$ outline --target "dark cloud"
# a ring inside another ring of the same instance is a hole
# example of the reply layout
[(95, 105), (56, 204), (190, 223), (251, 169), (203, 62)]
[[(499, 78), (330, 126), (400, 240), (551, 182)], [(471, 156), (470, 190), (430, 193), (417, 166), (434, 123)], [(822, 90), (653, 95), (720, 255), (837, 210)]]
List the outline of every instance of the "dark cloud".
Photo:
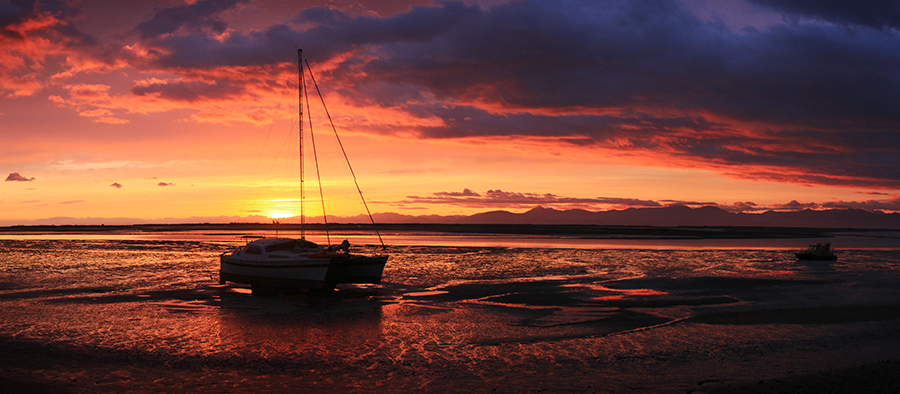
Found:
[(20, 6), (15, 5), (11, 3), (0, 3), (0, 33), (6, 36), (15, 37), (20, 35), (6, 28), (21, 19), (22, 17), (28, 10), (25, 10)]
[(795, 200), (793, 200), (788, 203), (784, 204), (776, 204), (771, 208), (779, 210), (793, 210), (797, 211), (807, 209), (816, 209), (822, 207), (817, 203), (813, 202), (807, 203), (801, 203)]
[(115, 182), (111, 184), (110, 187), (113, 187), (119, 189), (123, 187), (123, 185), (117, 182)]
[[(446, 126), (422, 130), (422, 137), (448, 138), (487, 135), (548, 135), (577, 144), (607, 146), (614, 139), (623, 150), (664, 150), (688, 160), (724, 167), (751, 165), (783, 169), (789, 183), (803, 177), (816, 183), (900, 188), (898, 149), (900, 145), (900, 80), (894, 77), (900, 70), (897, 32), (862, 30), (852, 32), (820, 25), (781, 26), (753, 34), (737, 33), (701, 21), (668, 1), (632, 3), (527, 2), (471, 11), (477, 15), (427, 42), (404, 41), (381, 47), (377, 58), (360, 66), (355, 59), (347, 60), (347, 69), (336, 69), (336, 77), (351, 80), (360, 97), (373, 97), (386, 105), (404, 105), (412, 113), (437, 115)], [(409, 104), (410, 94), (395, 95), (399, 86), (410, 86), (409, 91), (428, 91), (449, 102), (489, 102), (517, 111), (498, 115), (496, 107), (481, 109), (473, 105)], [(768, 130), (746, 130), (745, 123), (768, 124)]]
[(15, 27), (22, 24), (41, 19), (42, 17), (51, 16), (58, 22), (49, 24), (36, 34), (40, 37), (53, 39), (55, 41), (65, 41), (68, 46), (94, 46), (98, 44), (96, 38), (73, 27), (68, 21), (80, 15), (80, 11), (71, 2), (56, 0), (43, 1), (31, 0), (15, 0), (10, 2), (0, 4), (0, 36), (21, 40), (27, 39)]
[(468, 20), (478, 17), (481, 12), (478, 6), (467, 6), (460, 2), (442, 2), (441, 7), (425, 6), (411, 7), (409, 11), (386, 18), (351, 15), (336, 11), (319, 8), (313, 8), (301, 11), (295, 19), (294, 23), (311, 23), (319, 26), (307, 31), (308, 41), (322, 41), (315, 45), (335, 47), (341, 52), (356, 47), (375, 44), (391, 44), (408, 42), (427, 43), (458, 28)]
[[(634, 1), (522, 0), (482, 7), (454, 1), (416, 7), (389, 17), (361, 16), (322, 7), (301, 10), (289, 24), (280, 24), (256, 31), (215, 36), (217, 16), (236, 2), (201, 2), (160, 11), (153, 19), (166, 21), (143, 36), (150, 55), (140, 59), (141, 67), (165, 70), (208, 70), (230, 66), (268, 66), (290, 63), (298, 45), (313, 62), (336, 61), (324, 75), (350, 102), (402, 110), (416, 117), (442, 119), (444, 126), (411, 130), (423, 138), (554, 136), (559, 142), (620, 151), (624, 154), (662, 152), (680, 164), (713, 168), (731, 176), (797, 183), (900, 189), (900, 51), (900, 31), (884, 28), (897, 26), (897, 2), (819, 2), (796, 0), (754, 0), (781, 12), (836, 22), (843, 26), (798, 21), (761, 30), (730, 31), (720, 23), (705, 22), (671, 0)], [(180, 82), (135, 87), (134, 94), (156, 94), (168, 99), (189, 101), (209, 97), (230, 97), (241, 91), (238, 83)], [(411, 132), (372, 127), (371, 132)]]
[(468, 106), (454, 106), (450, 107), (435, 105), (422, 113), (434, 114), (444, 120), (444, 126), (419, 129), (422, 138), (452, 138), (486, 136), (506, 136), (510, 135), (531, 136), (552, 136), (564, 138), (563, 142), (568, 142), (579, 145), (608, 143), (613, 140), (629, 140), (629, 146), (638, 147), (643, 149), (659, 147), (660, 140), (654, 141), (653, 137), (667, 134), (674, 137), (685, 132), (699, 136), (699, 133), (708, 133), (713, 136), (719, 131), (725, 130), (724, 125), (712, 123), (701, 117), (678, 116), (674, 117), (660, 117), (645, 113), (620, 113), (616, 115), (556, 115), (528, 113), (515, 113), (499, 116), (486, 110)]
[(675, 200), (661, 200), (658, 202), (668, 205), (673, 205), (693, 207), (717, 206), (720, 204), (713, 202), (701, 202), (697, 201)]
[[(472, 15), (429, 41), (397, 41), (380, 49), (378, 58), (366, 63), (358, 74), (357, 89), (373, 89), (384, 84), (416, 86), (456, 101), (488, 100), (508, 107), (532, 109), (555, 108), (559, 110), (632, 108), (648, 112), (662, 109), (684, 113), (703, 109), (735, 119), (803, 123), (818, 119), (834, 122), (866, 120), (896, 125), (898, 121), (898, 96), (882, 84), (898, 85), (891, 76), (900, 66), (900, 61), (891, 49), (896, 45), (897, 37), (871, 32), (854, 35), (815, 26), (786, 27), (752, 35), (735, 33), (701, 22), (694, 16), (666, 1), (600, 5), (560, 1), (515, 3), (486, 10), (470, 9)], [(355, 30), (355, 25), (329, 27)], [(434, 13), (444, 8), (432, 7)]]
[(222, 39), (203, 33), (145, 37), (145, 44), (154, 49), (150, 61), (151, 67), (168, 68), (189, 68), (208, 69), (223, 66), (246, 66), (290, 63), (295, 56), (295, 48), (300, 47), (314, 61), (322, 61), (350, 52), (373, 46), (387, 45), (398, 42), (427, 42), (475, 15), (480, 8), (466, 6), (461, 3), (448, 3), (441, 7), (413, 6), (410, 11), (387, 18), (368, 16), (353, 16), (339, 11), (320, 8), (312, 8), (301, 11), (295, 19), (295, 23), (313, 24), (318, 26), (305, 30), (282, 24), (274, 25), (266, 29), (245, 34), (233, 33)]
[[(47, 6), (37, 1), (20, 0), (0, 3), (0, 35), (10, 38), (17, 39), (24, 39), (25, 37), (13, 27), (22, 23), (39, 17), (42, 12), (44, 12), (43, 8)], [(54, 3), (48, 1), (48, 5)], [(49, 11), (53, 7), (47, 7)]]
[(820, 205), (824, 208), (860, 209), (870, 211), (874, 211), (878, 210), (883, 211), (893, 211), (900, 212), (900, 198), (896, 198), (889, 200), (877, 200), (855, 201), (843, 201), (827, 202)]
[(467, 188), (463, 188), (465, 189), (461, 192), (438, 192), (432, 193), (436, 196), (441, 197), (441, 196), (446, 197), (481, 197), (481, 195)]
[(654, 201), (625, 198), (609, 198), (605, 197), (591, 198), (577, 198), (560, 196), (547, 193), (543, 194), (514, 192), (499, 190), (489, 190), (482, 194), (466, 188), (461, 192), (436, 192), (429, 196), (407, 196), (407, 200), (400, 202), (406, 204), (418, 203), (435, 204), (446, 204), (476, 208), (528, 208), (538, 206), (585, 207), (613, 206), (620, 207), (657, 207), (662, 205)]
[(894, 0), (856, 0), (852, 1), (842, 0), (748, 0), (751, 2), (768, 7), (792, 17), (809, 17), (840, 24), (866, 26), (879, 29), (900, 27), (900, 1)]
[(171, 186), (175, 186), (175, 184), (174, 183), (160, 182), (157, 185), (161, 187)]
[(171, 35), (146, 40), (144, 44), (151, 48), (150, 55), (145, 58), (133, 60), (138, 67), (164, 70), (171, 69), (193, 69), (206, 70), (226, 66), (262, 66), (283, 63), (289, 63), (296, 57), (295, 46), (300, 42), (298, 33), (281, 24), (262, 32), (255, 32), (245, 35), (237, 33), (230, 34), (221, 41), (205, 34)]
[(138, 25), (136, 29), (144, 40), (146, 39), (176, 32), (180, 29), (197, 30), (208, 28), (214, 32), (220, 34), (225, 31), (227, 25), (216, 16), (221, 12), (233, 8), (236, 4), (245, 2), (248, 0), (202, 0), (192, 3), (163, 9), (155, 13), (151, 19)]
[(8, 181), (25, 182), (31, 182), (35, 180), (35, 178), (34, 177), (28, 178), (21, 175), (17, 172), (14, 172), (9, 174), (5, 181), (10, 182)]
[(762, 207), (755, 203), (750, 201), (744, 202), (736, 202), (731, 205), (718, 205), (718, 207), (724, 210), (731, 212), (752, 212), (768, 210), (768, 208)]
[(756, 213), (768, 211), (800, 211), (808, 209), (858, 209), (870, 211), (900, 212), (900, 198), (881, 200), (851, 201), (833, 201), (825, 203), (817, 203), (813, 202), (803, 203), (793, 200), (787, 203), (764, 206), (751, 201), (737, 202), (730, 204), (721, 204), (713, 202), (674, 200), (662, 200), (658, 201), (621, 198), (598, 197), (594, 198), (575, 198), (549, 194), (512, 192), (500, 190), (489, 190), (484, 193), (479, 193), (466, 188), (459, 192), (436, 192), (429, 196), (407, 196), (405, 200), (396, 202), (400, 204), (442, 204), (473, 208), (506, 209), (528, 209), (540, 206), (564, 209), (575, 209), (598, 210), (674, 206), (685, 206), (694, 208), (705, 207), (716, 207), (732, 213)]
[(769, 211), (801, 211), (809, 209), (815, 210), (832, 209), (857, 209), (869, 211), (896, 212), (900, 212), (900, 198), (892, 198), (894, 199), (882, 200), (848, 201), (832, 201), (824, 203), (814, 203), (816, 202), (803, 203), (793, 200), (787, 203), (781, 204), (774, 204), (770, 206), (762, 206), (752, 202), (739, 202), (729, 205), (714, 205), (726, 211), (737, 213), (742, 212), (749, 213)]
[(877, 32), (850, 33), (811, 25), (778, 28), (755, 34), (734, 33), (701, 21), (672, 2), (585, 2), (557, 0), (547, 2), (525, 1), (485, 8), (450, 1), (438, 7), (412, 7), (410, 11), (387, 18), (354, 16), (333, 10), (314, 8), (302, 11), (295, 20), (318, 25), (302, 32), (284, 24), (246, 35), (234, 34), (221, 41), (204, 34), (172, 36), (149, 42), (160, 49), (156, 62), (169, 67), (210, 67), (284, 62), (293, 54), (286, 49), (301, 45), (310, 56), (323, 60), (352, 51), (375, 51), (369, 60), (350, 56), (335, 75), (354, 83), (354, 89), (388, 105), (421, 89), (458, 102), (484, 100), (515, 108), (560, 110), (625, 108), (674, 110), (682, 113), (705, 109), (737, 119), (804, 123), (821, 118), (835, 122), (867, 120), (872, 123), (898, 124), (900, 94), (882, 84), (899, 84), (891, 77), (900, 65), (900, 60), (893, 52), (898, 37)]
[(202, 81), (175, 81), (177, 82), (153, 83), (135, 86), (132, 90), (132, 93), (138, 96), (149, 95), (154, 95), (167, 100), (192, 102), (198, 100), (227, 98), (239, 95), (243, 92), (243, 88), (229, 83), (216, 81), (212, 82)]

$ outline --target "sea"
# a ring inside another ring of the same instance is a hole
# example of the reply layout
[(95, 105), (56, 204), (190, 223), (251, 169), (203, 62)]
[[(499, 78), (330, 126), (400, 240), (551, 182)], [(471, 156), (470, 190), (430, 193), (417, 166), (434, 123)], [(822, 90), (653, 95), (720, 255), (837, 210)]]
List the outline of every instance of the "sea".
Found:
[[(347, 237), (357, 253), (389, 254), (381, 285), (339, 285), (334, 291), (256, 292), (246, 286), (218, 283), (219, 255), (247, 243), (246, 233), (184, 231), (151, 233), (0, 233), (0, 388), (40, 388), (47, 392), (162, 392), (479, 393), (704, 392), (728, 384), (801, 375), (900, 358), (900, 231), (834, 233), (828, 238), (685, 239), (409, 232), (384, 233), (385, 248), (369, 233), (307, 234), (312, 241), (338, 243)], [(818, 242), (832, 242), (838, 261), (798, 261), (792, 252)]]

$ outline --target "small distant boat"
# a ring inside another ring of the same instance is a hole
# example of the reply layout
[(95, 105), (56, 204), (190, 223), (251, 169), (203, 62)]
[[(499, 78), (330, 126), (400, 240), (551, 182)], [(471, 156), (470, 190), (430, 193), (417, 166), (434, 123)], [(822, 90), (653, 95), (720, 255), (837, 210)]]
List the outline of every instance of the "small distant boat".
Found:
[(818, 244), (809, 245), (806, 250), (795, 253), (797, 259), (804, 260), (837, 260), (836, 254), (831, 249), (831, 243), (816, 243)]
[[(254, 287), (279, 289), (318, 288), (330, 289), (341, 283), (368, 284), (377, 284), (381, 282), (382, 273), (388, 259), (387, 255), (366, 255), (350, 254), (350, 242), (345, 240), (338, 246), (322, 246), (306, 240), (304, 236), (305, 218), (304, 210), (303, 145), (303, 102), (305, 86), (302, 52), (298, 49), (298, 59), (300, 99), (299, 113), (300, 153), (300, 238), (265, 238), (257, 239), (229, 253), (223, 253), (220, 257), (220, 283), (232, 282), (248, 284)], [(314, 77), (310, 70), (310, 76), (315, 84)]]

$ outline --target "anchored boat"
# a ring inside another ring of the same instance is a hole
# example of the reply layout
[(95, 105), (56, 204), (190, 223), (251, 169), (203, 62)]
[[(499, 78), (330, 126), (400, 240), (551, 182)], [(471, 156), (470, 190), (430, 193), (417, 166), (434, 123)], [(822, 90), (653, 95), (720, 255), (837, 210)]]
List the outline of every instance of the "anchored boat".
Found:
[(358, 255), (349, 253), (349, 243), (345, 240), (341, 247), (325, 247), (304, 239), (280, 238), (263, 238), (252, 241), (245, 246), (232, 252), (221, 255), (220, 283), (224, 284), (228, 281), (266, 288), (332, 288), (339, 283), (380, 283), (383, 270), (388, 259), (387, 255), (373, 256)]
[(837, 260), (837, 255), (830, 249), (831, 243), (816, 243), (818, 244), (809, 245), (806, 250), (795, 253), (797, 259), (804, 260)]
[[(346, 239), (339, 246), (322, 246), (305, 239), (305, 232), (303, 161), (303, 111), (305, 84), (302, 50), (298, 50), (299, 91), (300, 176), (300, 211), (301, 215), (300, 238), (263, 238), (255, 240), (242, 247), (220, 256), (220, 283), (232, 282), (248, 284), (254, 287), (282, 289), (309, 288), (324, 288), (329, 289), (340, 283), (377, 284), (381, 282), (382, 273), (388, 259), (387, 255), (363, 255), (350, 253), (350, 244)], [(315, 80), (308, 63), (306, 63), (310, 78), (315, 85)], [(363, 198), (363, 204), (374, 226), (374, 221)], [(382, 249), (386, 249), (379, 233)], [(332, 127), (339, 142), (339, 138), (332, 122)]]

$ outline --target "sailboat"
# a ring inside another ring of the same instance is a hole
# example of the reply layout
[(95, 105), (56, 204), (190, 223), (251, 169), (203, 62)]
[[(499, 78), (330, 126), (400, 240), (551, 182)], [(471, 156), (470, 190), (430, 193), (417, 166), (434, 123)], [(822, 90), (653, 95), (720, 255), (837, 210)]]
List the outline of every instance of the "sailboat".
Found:
[[(364, 255), (351, 253), (349, 240), (345, 240), (339, 245), (320, 245), (305, 239), (304, 189), (303, 168), (303, 102), (306, 85), (305, 83), (302, 50), (298, 50), (299, 92), (300, 173), (300, 211), (301, 215), (300, 238), (287, 238), (281, 237), (257, 239), (236, 250), (224, 253), (220, 257), (220, 269), (219, 282), (224, 285), (228, 282), (248, 284), (255, 288), (284, 289), (313, 288), (333, 289), (339, 283), (379, 284), (389, 255)], [(320, 97), (323, 98), (307, 61), (306, 67)], [(386, 249), (379, 233), (382, 249)], [(363, 197), (363, 204), (368, 212), (368, 208)], [(374, 226), (374, 220), (369, 212), (369, 217)], [(335, 135), (340, 141), (335, 128)]]

